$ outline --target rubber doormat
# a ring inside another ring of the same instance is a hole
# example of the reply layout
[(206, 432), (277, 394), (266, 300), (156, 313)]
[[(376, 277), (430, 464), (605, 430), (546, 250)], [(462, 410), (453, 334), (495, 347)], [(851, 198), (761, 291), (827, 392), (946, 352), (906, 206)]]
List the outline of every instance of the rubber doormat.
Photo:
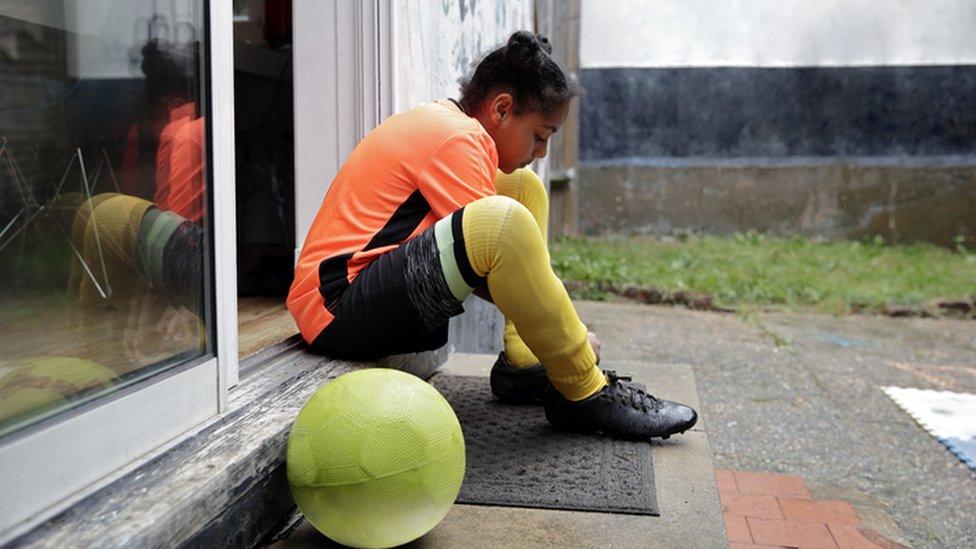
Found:
[(928, 432), (935, 437), (971, 469), (976, 470), (976, 395), (972, 394), (889, 386), (882, 388), (884, 392)]
[(466, 475), (456, 502), (461, 503), (654, 515), (659, 514), (655, 492), (650, 443), (645, 442), (623, 441), (597, 436), (561, 432), (549, 427), (541, 405), (505, 405), (496, 401), (490, 391), (488, 378), (439, 374), (429, 380), (451, 404), (462, 426), (466, 447)]

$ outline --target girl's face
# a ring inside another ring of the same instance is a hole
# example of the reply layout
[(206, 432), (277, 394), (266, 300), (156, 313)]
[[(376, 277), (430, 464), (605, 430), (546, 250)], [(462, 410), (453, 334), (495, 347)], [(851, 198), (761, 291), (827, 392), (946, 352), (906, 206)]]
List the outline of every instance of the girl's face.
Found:
[(566, 101), (547, 115), (540, 111), (528, 110), (520, 115), (515, 114), (513, 98), (509, 93), (500, 93), (494, 97), (477, 117), (495, 142), (499, 160), (499, 169), (506, 173), (511, 173), (517, 169), (524, 167), (536, 159), (546, 156), (550, 137), (563, 125), (569, 113), (569, 101)]

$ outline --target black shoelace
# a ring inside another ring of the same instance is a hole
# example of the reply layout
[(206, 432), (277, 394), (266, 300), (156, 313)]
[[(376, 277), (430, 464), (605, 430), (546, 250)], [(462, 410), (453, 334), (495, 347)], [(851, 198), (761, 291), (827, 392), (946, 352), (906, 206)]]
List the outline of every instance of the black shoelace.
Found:
[(647, 413), (648, 409), (656, 410), (660, 408), (660, 401), (652, 395), (629, 383), (617, 383), (620, 382), (632, 382), (632, 376), (619, 376), (614, 370), (604, 370), (610, 385), (615, 388), (613, 392), (620, 400), (620, 402)]

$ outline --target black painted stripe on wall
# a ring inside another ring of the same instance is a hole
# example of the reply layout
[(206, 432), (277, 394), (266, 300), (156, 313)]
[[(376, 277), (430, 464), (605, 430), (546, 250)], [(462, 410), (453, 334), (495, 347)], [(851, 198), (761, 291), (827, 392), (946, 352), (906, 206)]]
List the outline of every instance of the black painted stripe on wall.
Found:
[(766, 68), (631, 68), (583, 69), (581, 79), (588, 92), (581, 102), (581, 160), (653, 157), (734, 157), (954, 155), (976, 154), (976, 65), (953, 66)]

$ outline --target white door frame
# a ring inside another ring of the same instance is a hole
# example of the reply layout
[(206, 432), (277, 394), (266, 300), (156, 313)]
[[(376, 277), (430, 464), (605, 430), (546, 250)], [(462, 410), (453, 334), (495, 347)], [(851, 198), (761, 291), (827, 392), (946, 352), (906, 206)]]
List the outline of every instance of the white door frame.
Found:
[(215, 285), (212, 293), (215, 305), (216, 347), (219, 371), (217, 383), (217, 395), (220, 411), (226, 410), (228, 389), (238, 384), (238, 307), (237, 274), (235, 116), (234, 99), (233, 14), (232, 3), (225, 0), (208, 0), (210, 7), (210, 71), (211, 101), (210, 108), (211, 122), (212, 180), (214, 210), (212, 214), (213, 224)]
[(188, 432), (226, 408), (228, 388), (237, 381), (237, 324), (234, 158), (233, 34), (231, 1), (209, 0), (209, 62), (211, 152), (213, 203), (214, 281), (210, 289), (215, 301), (214, 314), (208, 311), (205, 316), (210, 326), (216, 325), (216, 356), (197, 359), (78, 408), (11, 434), (0, 441), (0, 546), (185, 439)]
[(293, 0), (294, 34), (295, 191), (296, 261), (308, 231), (330, 184), (347, 156), (366, 133), (391, 114), (394, 102), (392, 0), (363, 0), (332, 2), (317, 0)]

